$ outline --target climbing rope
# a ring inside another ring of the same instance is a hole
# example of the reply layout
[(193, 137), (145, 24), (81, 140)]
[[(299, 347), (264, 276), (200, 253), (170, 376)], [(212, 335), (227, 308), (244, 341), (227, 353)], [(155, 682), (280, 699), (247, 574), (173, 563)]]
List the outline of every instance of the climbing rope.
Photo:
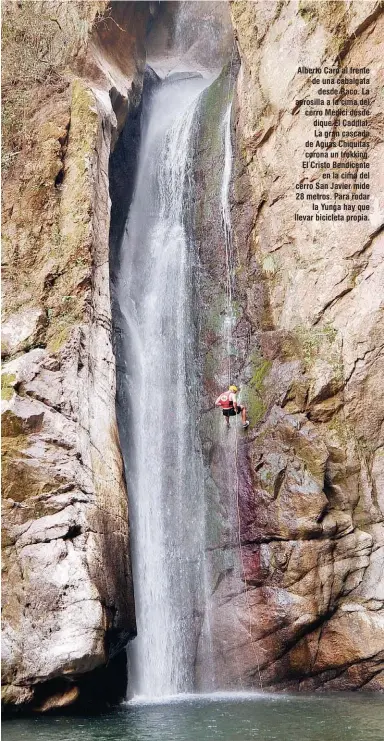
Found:
[(251, 607), (249, 599), (249, 588), (244, 561), (244, 557), (241, 540), (241, 520), (239, 500), (240, 498), (238, 467), (238, 437), (237, 424), (235, 424), (235, 458), (236, 492), (237, 525), (238, 527), (238, 543), (241, 562), (242, 578), (245, 585), (245, 596), (248, 614), (248, 631), (252, 648), (256, 661), (260, 687), (263, 691), (263, 686), (258, 655), (255, 645), (255, 641), (253, 637), (252, 628), (252, 622)]
[[(228, 387), (231, 383), (232, 372), (231, 363), (231, 357), (230, 348), (232, 340), (233, 303), (232, 296), (233, 264), (232, 239), (230, 220), (227, 224), (223, 214), (223, 222), (225, 242), (227, 274), (227, 299), (229, 326), (228, 339)], [(236, 45), (233, 39), (228, 80), (227, 103), (227, 110), (229, 118), (228, 127), (229, 125), (229, 137), (231, 134), (231, 113), (232, 109), (231, 90), (233, 64)], [(232, 169), (232, 161), (231, 163), (231, 171)]]
[[(241, 537), (240, 491), (240, 486), (238, 470), (238, 440), (237, 415), (235, 418), (235, 465), (236, 487), (236, 505), (238, 545), (241, 564), (242, 577), (245, 587), (245, 597), (248, 614), (248, 632), (257, 667), (260, 687), (263, 691), (263, 686), (258, 655), (255, 645), (252, 630), (252, 618), (251, 607), (249, 599), (249, 585), (247, 579)], [(229, 321), (228, 336), (228, 387), (231, 383), (232, 375), (230, 345), (234, 342), (236, 349), (236, 357), (238, 353), (238, 347), (237, 336), (233, 337), (232, 331), (233, 309), (233, 288), (232, 284), (233, 276), (233, 261), (232, 238), (230, 223), (226, 223), (224, 208), (223, 209), (223, 226), (225, 241), (225, 254), (227, 277), (227, 313)], [(230, 103), (230, 91), (232, 75), (232, 69), (235, 44), (233, 44), (228, 87), (228, 92), (227, 107)], [(229, 113), (229, 133), (230, 131), (230, 125), (231, 107)]]

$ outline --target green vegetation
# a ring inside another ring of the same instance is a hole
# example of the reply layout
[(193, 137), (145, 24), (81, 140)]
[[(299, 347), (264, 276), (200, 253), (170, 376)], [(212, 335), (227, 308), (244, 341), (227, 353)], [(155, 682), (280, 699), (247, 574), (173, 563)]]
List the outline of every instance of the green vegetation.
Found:
[(217, 165), (217, 161), (221, 154), (223, 143), (223, 134), (221, 122), (231, 98), (232, 86), (229, 79), (230, 65), (228, 64), (224, 68), (219, 76), (202, 94), (200, 108), (198, 116), (198, 124), (199, 158), (204, 166), (206, 176), (204, 180), (204, 188), (199, 204), (197, 219), (197, 224), (204, 224), (206, 216), (209, 216), (212, 201), (216, 201), (220, 192), (221, 180), (221, 169)]
[(86, 37), (96, 14), (102, 9), (102, 2), (86, 3), (38, 3), (33, 0), (25, 0), (17, 3), (13, 0), (3, 0), (2, 5), (2, 164), (5, 171), (10, 167), (25, 146), (33, 136), (34, 127), (32, 117), (46, 99), (57, 90), (62, 90), (65, 78), (65, 69)]
[(248, 414), (251, 426), (256, 425), (262, 418), (267, 410), (267, 406), (265, 398), (265, 380), (271, 368), (271, 361), (262, 358), (259, 353), (254, 353), (251, 360), (252, 366), (252, 376), (246, 388), (246, 402), (248, 410)]
[(201, 112), (203, 143), (210, 144), (210, 151), (220, 150), (222, 145), (222, 133), (220, 125), (220, 121), (231, 99), (232, 87), (229, 78), (230, 66), (229, 62), (223, 69), (218, 78), (207, 89), (203, 94), (202, 99), (202, 108)]
[(29, 486), (29, 482), (27, 479), (27, 469), (22, 473), (18, 470), (15, 477), (15, 461), (21, 461), (24, 457), (24, 450), (28, 444), (28, 437), (23, 434), (15, 434), (17, 435), (3, 436), (2, 443), (2, 468), (3, 494), (4, 498), (10, 497), (16, 501), (22, 501), (28, 496)]
[[(2, 466), (3, 494), (4, 498), (10, 498), (17, 502), (23, 502), (53, 490), (58, 487), (58, 482), (65, 483), (65, 478), (43, 470), (39, 470), (28, 464), (29, 457), (26, 452), (30, 443), (28, 435), (23, 432), (15, 424), (14, 434), (2, 438)], [(35, 499), (33, 503), (33, 516), (37, 518), (55, 512), (55, 507), (50, 508), (45, 501), (40, 502)], [(26, 520), (30, 516), (26, 509)]]
[(1, 399), (9, 401), (12, 397), (14, 392), (13, 385), (16, 381), (16, 375), (14, 374), (2, 373), (1, 378)]
[(299, 15), (303, 18), (304, 21), (308, 23), (315, 24), (317, 20), (318, 16), (317, 9), (316, 7), (317, 3), (313, 0), (300, 0), (298, 10)]
[[(67, 155), (70, 166), (61, 195), (61, 230), (59, 243), (56, 247), (56, 256), (60, 267), (54, 283), (55, 289), (47, 295), (46, 307), (50, 312), (50, 324), (46, 336), (48, 349), (52, 352), (58, 352), (67, 339), (73, 326), (81, 322), (84, 315), (84, 298), (88, 290), (91, 265), (91, 255), (90, 251), (91, 237), (90, 212), (89, 204), (91, 199), (90, 166), (94, 150), (98, 124), (98, 117), (93, 94), (78, 77), (72, 84), (71, 121), (71, 133)], [(79, 292), (79, 285), (84, 289)]]
[(67, 340), (69, 336), (70, 330), (73, 323), (69, 321), (67, 325), (60, 321), (60, 326), (55, 325), (55, 329), (54, 334), (51, 335), (47, 344), (47, 349), (52, 353), (57, 353)]
[[(61, 76), (64, 61), (53, 44), (53, 39), (58, 30), (57, 22), (42, 11), (40, 5), (30, 1), (20, 4), (5, 2), (2, 8), (2, 90), (3, 94), (2, 109), (2, 166), (7, 168), (23, 147), (29, 136), (30, 128), (30, 114), (34, 107), (34, 100), (36, 96), (36, 85), (43, 83), (49, 85), (57, 83)], [(62, 50), (68, 42), (63, 33)]]

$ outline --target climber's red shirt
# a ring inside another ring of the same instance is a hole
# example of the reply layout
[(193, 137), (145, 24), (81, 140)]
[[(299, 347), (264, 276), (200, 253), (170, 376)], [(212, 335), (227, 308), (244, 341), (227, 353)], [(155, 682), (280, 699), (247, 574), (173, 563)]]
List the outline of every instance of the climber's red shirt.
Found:
[(215, 402), (215, 406), (219, 406), (225, 409), (229, 409), (233, 407), (237, 402), (237, 397), (235, 393), (228, 390), (219, 396)]

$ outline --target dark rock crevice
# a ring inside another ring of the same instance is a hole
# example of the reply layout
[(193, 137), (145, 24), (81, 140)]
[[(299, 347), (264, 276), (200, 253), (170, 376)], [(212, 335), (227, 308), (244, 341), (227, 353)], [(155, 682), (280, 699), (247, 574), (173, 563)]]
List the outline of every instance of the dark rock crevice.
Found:
[[(151, 68), (147, 67), (144, 74), (142, 94), (138, 97), (138, 102), (127, 113), (124, 126), (111, 154), (109, 162), (109, 190), (111, 201), (111, 215), (109, 239), (110, 251), (110, 277), (112, 288), (119, 271), (119, 254), (125, 226), (133, 194), (137, 169), (140, 144), (141, 114), (142, 114), (143, 97), (149, 95), (151, 91), (159, 82), (159, 78)], [(110, 93), (112, 104), (115, 111), (115, 101), (119, 94), (112, 89)]]

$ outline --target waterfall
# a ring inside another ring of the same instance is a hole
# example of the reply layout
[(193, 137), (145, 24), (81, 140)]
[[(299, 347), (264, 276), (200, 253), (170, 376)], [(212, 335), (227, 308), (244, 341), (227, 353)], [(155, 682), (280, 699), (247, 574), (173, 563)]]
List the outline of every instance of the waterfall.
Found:
[(123, 243), (123, 255), (117, 292), (120, 309), (126, 321), (125, 354), (125, 379), (128, 401), (126, 430), (129, 438), (129, 458), (126, 462), (131, 516), (132, 556), (138, 636), (129, 647), (129, 695), (160, 697), (193, 690), (197, 610), (201, 591), (204, 548), (204, 508), (202, 466), (196, 431), (197, 412), (192, 280), (195, 255), (188, 242), (183, 215), (185, 208), (185, 189), (191, 158), (190, 146), (192, 127), (200, 93), (209, 83), (200, 77), (164, 81), (144, 103), (141, 144), (136, 185)]
[[(232, 171), (232, 160), (231, 123), (232, 101), (228, 106), (224, 116), (222, 126), (223, 130), (224, 148), (224, 165), (221, 192), (221, 208), (223, 223), (225, 241), (226, 257), (227, 267), (230, 275), (233, 269), (232, 236), (229, 195), (230, 182)], [(232, 287), (230, 282), (230, 298), (232, 298)]]
[(227, 285), (226, 284), (227, 296), (227, 309), (224, 324), (224, 334), (227, 346), (228, 366), (228, 375), (227, 382), (229, 386), (233, 382), (232, 375), (232, 370), (231, 357), (234, 352), (232, 337), (235, 320), (233, 308), (233, 295), (234, 261), (229, 196), (229, 192), (232, 169), (231, 115), (232, 109), (232, 101), (228, 106), (222, 124), (224, 144), (224, 165), (221, 192), (221, 212), (223, 225), (224, 237)]

